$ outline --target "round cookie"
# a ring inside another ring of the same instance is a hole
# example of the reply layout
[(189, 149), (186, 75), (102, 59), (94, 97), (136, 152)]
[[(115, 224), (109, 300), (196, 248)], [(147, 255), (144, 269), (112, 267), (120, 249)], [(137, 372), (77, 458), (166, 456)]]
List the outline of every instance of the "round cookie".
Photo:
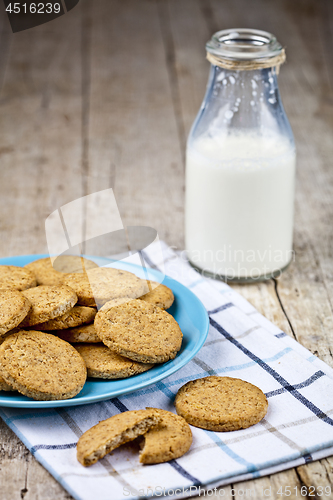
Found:
[(57, 286), (40, 286), (21, 292), (30, 302), (32, 306), (28, 314), (20, 325), (22, 327), (30, 326), (45, 322), (62, 315), (72, 309), (77, 301), (77, 297), (74, 291), (70, 288), (63, 285)]
[(15, 328), (10, 330), (6, 333), (4, 335), (0, 336), (0, 346), (3, 343), (6, 338), (14, 333), (18, 332), (22, 328), (17, 327)]
[(140, 454), (140, 462), (146, 464), (154, 464), (166, 462), (170, 460), (178, 458), (185, 454), (190, 448), (192, 441), (192, 433), (190, 428), (186, 421), (181, 417), (170, 412), (160, 409), (154, 409), (155, 413), (161, 417), (160, 423), (155, 427), (149, 430), (144, 436), (145, 439), (144, 446)]
[(89, 306), (102, 305), (106, 302), (121, 297), (135, 298), (141, 296), (146, 290), (145, 283), (135, 275), (126, 271), (104, 267), (90, 270), (87, 274), (80, 274), (76, 273), (68, 274), (63, 278), (63, 283), (71, 287), (77, 294), (79, 304)]
[(182, 333), (178, 324), (172, 316), (158, 307), (141, 300), (131, 300), (131, 301), (113, 308), (105, 310), (100, 310), (97, 314), (94, 322), (97, 333), (103, 342), (112, 350), (121, 355), (140, 362), (147, 363), (162, 363), (174, 358), (181, 347), (182, 339)]
[(10, 385), (6, 383), (4, 379), (0, 376), (0, 391), (15, 391), (15, 389), (10, 386)]
[(0, 290), (0, 336), (4, 335), (9, 331), (19, 325), (22, 321), (27, 315), (31, 307), (31, 303), (22, 293), (16, 290)]
[(86, 363), (87, 371), (88, 376), (93, 378), (114, 379), (126, 378), (146, 371), (153, 367), (153, 364), (141, 363), (134, 361), (119, 355), (112, 351), (102, 343), (98, 344), (87, 344), (75, 345), (75, 347)]
[(101, 343), (101, 340), (97, 334), (95, 328), (93, 324), (83, 325), (76, 328), (71, 329), (61, 330), (55, 332), (59, 337), (66, 341), (70, 343)]
[(60, 330), (77, 327), (84, 324), (93, 322), (97, 311), (94, 308), (82, 306), (75, 306), (66, 313), (62, 315), (50, 320), (46, 322), (35, 325), (35, 329), (41, 331), (47, 331)]
[(214, 376), (207, 377), (188, 382), (178, 390), (175, 400), (175, 406), (178, 414), (182, 416), (189, 424), (209, 430), (218, 431), (231, 431), (246, 428), (257, 423), (266, 415), (268, 404), (265, 394), (257, 387), (247, 382), (237, 378)]
[(20, 291), (28, 289), (36, 286), (36, 278), (34, 274), (29, 270), (24, 268), (10, 265), (0, 265), (0, 289), (14, 289)]
[(128, 411), (115, 415), (110, 418), (100, 422), (85, 432), (79, 439), (77, 445), (77, 458), (80, 463), (85, 466), (89, 466), (95, 463), (116, 448), (125, 443), (131, 441), (144, 434), (152, 427), (158, 424), (161, 419), (153, 410), (136, 410), (134, 411)]
[(21, 330), (9, 336), (0, 346), (0, 374), (5, 382), (21, 393), (36, 400), (59, 400), (72, 398), (81, 391), (86, 379), (86, 369), (84, 361), (74, 347), (53, 335), (43, 332)]
[(174, 296), (172, 290), (164, 285), (152, 281), (148, 281), (148, 285), (151, 291), (140, 297), (140, 299), (157, 306), (163, 309), (167, 309), (170, 308), (174, 301)]
[(50, 257), (36, 260), (26, 265), (25, 268), (33, 272), (36, 277), (37, 283), (39, 285), (60, 285), (64, 277), (64, 273), (81, 273), (88, 269), (99, 267), (94, 262), (79, 256), (63, 255), (56, 258), (54, 262), (54, 268), (53, 266)]
[(133, 300), (137, 300), (127, 297), (120, 297), (107, 301), (109, 302), (104, 303), (104, 304), (99, 310), (105, 311), (114, 307), (118, 306), (122, 304), (127, 303)]

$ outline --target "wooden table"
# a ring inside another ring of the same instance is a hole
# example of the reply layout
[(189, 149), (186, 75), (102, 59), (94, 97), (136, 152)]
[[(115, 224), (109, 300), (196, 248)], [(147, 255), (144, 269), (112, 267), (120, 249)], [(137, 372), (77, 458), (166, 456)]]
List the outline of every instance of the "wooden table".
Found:
[[(298, 152), (295, 234), (296, 260), (278, 281), (234, 287), (268, 318), (331, 366), (333, 345), (333, 227), (333, 90), (333, 3), (328, 0), (224, 0), (84, 0), (65, 16), (39, 27), (12, 35), (5, 78), (0, 98), (0, 153), (1, 167), (0, 196), (0, 256), (47, 252), (44, 223), (46, 217), (59, 206), (84, 194), (83, 175), (96, 171), (108, 173), (111, 168), (116, 170), (115, 192), (123, 221), (126, 225), (148, 225), (154, 227), (168, 244), (183, 249), (184, 163), (185, 140), (204, 94), (209, 67), (205, 59), (204, 44), (215, 30), (232, 27), (252, 27), (272, 31), (287, 48), (287, 63), (282, 67), (279, 79), (284, 104), (295, 134)], [(0, 464), (0, 499), (49, 500), (71, 498), (27, 450), (15, 435), (2, 422)], [(333, 459), (329, 458), (241, 485), (254, 491), (251, 498), (262, 499), (262, 489), (272, 485), (272, 498), (281, 498), (277, 493), (279, 486), (291, 486), (293, 500), (295, 486), (325, 486), (333, 483)], [(241, 499), (237, 484), (225, 487), (225, 498)]]

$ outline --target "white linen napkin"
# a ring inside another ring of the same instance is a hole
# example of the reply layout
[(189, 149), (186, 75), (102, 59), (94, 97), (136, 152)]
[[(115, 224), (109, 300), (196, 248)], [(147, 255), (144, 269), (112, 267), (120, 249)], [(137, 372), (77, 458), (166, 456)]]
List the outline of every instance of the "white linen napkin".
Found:
[[(165, 273), (191, 289), (203, 303), (210, 315), (210, 328), (207, 340), (197, 355), (182, 369), (158, 383), (134, 393), (91, 405), (53, 409), (40, 409), (0, 408), (0, 415), (36, 458), (76, 500), (111, 500), (130, 499), (152, 495), (156, 496), (169, 495), (171, 499), (198, 495), (203, 489), (258, 477), (300, 465), (333, 454), (333, 370), (263, 317), (246, 300), (224, 283), (204, 278), (193, 269), (182, 256), (163, 244), (164, 265)], [(85, 469), (76, 459), (76, 444), (80, 435), (98, 422), (122, 411), (155, 407), (175, 412), (173, 401), (178, 389), (187, 381), (213, 374), (240, 378), (259, 386), (265, 393), (269, 402), (268, 413), (261, 422), (247, 429), (231, 432), (219, 433), (192, 427), (193, 442), (189, 452), (179, 459), (163, 464), (144, 466), (140, 464), (138, 455), (128, 447), (119, 448), (91, 467)], [(150, 246), (145, 255), (145, 261), (157, 270), (162, 263), (156, 260), (160, 253), (154, 253), (154, 246)]]

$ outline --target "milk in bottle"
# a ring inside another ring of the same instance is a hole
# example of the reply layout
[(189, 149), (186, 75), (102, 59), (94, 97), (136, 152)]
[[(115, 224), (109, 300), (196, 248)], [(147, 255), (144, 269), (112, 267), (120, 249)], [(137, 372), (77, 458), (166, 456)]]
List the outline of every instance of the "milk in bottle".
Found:
[[(218, 54), (212, 56), (212, 69), (205, 99), (188, 140), (186, 163), (186, 249), (191, 263), (200, 270), (214, 276), (241, 281), (263, 279), (279, 274), (293, 258), (292, 243), (295, 165), (295, 147), (290, 127), (282, 106), (278, 90), (275, 69), (270, 66), (282, 52), (282, 48), (271, 34), (254, 30), (225, 30), (214, 35), (216, 42), (213, 47)], [(217, 66), (226, 54), (230, 57), (238, 57), (234, 62), (231, 58), (232, 69)], [(230, 52), (230, 44), (223, 47), (223, 41), (231, 39), (238, 52)], [(262, 42), (263, 51), (258, 53), (258, 46), (250, 44), (253, 38)], [(249, 59), (253, 66), (242, 69)], [(247, 43), (251, 49), (249, 53), (244, 48)], [(239, 59), (240, 52), (244, 58)]]

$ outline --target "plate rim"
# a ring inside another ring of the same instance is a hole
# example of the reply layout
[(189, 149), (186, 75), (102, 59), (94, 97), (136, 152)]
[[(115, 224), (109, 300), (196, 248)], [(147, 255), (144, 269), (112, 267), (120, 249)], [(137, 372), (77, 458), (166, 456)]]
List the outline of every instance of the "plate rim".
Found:
[[(185, 285), (153, 268), (148, 268), (157, 276), (163, 276), (163, 282), (170, 282), (171, 286), (174, 282), (176, 288), (185, 289), (196, 303), (203, 314), (204, 322), (203, 331), (200, 331), (200, 338), (192, 348), (188, 354), (182, 358), (176, 366), (170, 366), (170, 368), (163, 372), (154, 376), (152, 380), (140, 381), (133, 385), (135, 387), (130, 387), (92, 396), (83, 396), (81, 400), (73, 398), (64, 400), (60, 400), (42, 401), (27, 399), (27, 401), (17, 401), (3, 400), (0, 393), (0, 407), (22, 408), (31, 409), (44, 408), (71, 407), (92, 404), (129, 394), (153, 385), (176, 372), (185, 366), (198, 352), (206, 341), (209, 329), (209, 317), (207, 311), (198, 297), (188, 288)], [(0, 258), (0, 265), (15, 265), (14, 260), (27, 259), (27, 263), (42, 258), (49, 257), (49, 254), (27, 254), (25, 255), (19, 255)], [(136, 264), (127, 262), (123, 262), (124, 267), (141, 268)], [(87, 258), (94, 258), (94, 256), (87, 256)], [(93, 383), (95, 380), (88, 380)], [(168, 362), (173, 362), (173, 359)], [(165, 364), (160, 365), (165, 367)]]

